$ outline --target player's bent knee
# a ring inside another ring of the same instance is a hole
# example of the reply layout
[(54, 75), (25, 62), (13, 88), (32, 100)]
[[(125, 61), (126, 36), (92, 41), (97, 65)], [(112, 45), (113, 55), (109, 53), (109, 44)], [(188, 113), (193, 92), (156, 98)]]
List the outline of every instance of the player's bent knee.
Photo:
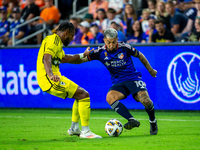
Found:
[(117, 100), (115, 96), (111, 94), (107, 94), (106, 100), (110, 106), (112, 104), (116, 101), (117, 101)]
[(78, 87), (76, 92), (75, 93), (73, 97), (74, 98), (78, 100), (83, 99), (89, 97), (89, 93), (84, 89), (80, 87)]

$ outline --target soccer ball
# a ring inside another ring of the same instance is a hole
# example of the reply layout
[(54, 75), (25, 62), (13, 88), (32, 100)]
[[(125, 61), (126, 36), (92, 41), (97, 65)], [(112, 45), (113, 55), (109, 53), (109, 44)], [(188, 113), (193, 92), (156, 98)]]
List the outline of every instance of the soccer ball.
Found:
[(121, 134), (123, 130), (123, 126), (121, 122), (119, 120), (115, 119), (112, 119), (108, 121), (105, 126), (105, 131), (109, 136), (113, 137), (117, 137)]

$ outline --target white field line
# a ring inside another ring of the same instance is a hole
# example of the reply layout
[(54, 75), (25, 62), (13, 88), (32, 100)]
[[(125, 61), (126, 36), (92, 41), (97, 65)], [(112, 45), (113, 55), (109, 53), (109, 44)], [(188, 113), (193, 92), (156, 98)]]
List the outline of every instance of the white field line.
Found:
[[(0, 116), (0, 118), (41, 118), (46, 119), (44, 118), (49, 119), (71, 119), (71, 117), (54, 117), (40, 116), (41, 117), (37, 116), (39, 117), (29, 116)], [(199, 123), (200, 120), (189, 120), (175, 119), (158, 119), (156, 120), (165, 121), (177, 121), (181, 122), (188, 121), (198, 121)], [(111, 119), (113, 118), (99, 117), (90, 117), (90, 119), (108, 119), (106, 120)], [(137, 118), (137, 120), (147, 120), (149, 119)], [(118, 119), (124, 119), (122, 118), (115, 118)]]

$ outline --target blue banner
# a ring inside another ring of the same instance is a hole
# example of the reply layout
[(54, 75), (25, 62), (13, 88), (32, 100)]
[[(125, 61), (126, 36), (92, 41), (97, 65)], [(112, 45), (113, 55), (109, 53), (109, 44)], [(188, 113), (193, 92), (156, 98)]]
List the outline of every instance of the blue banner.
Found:
[[(136, 69), (141, 72), (143, 76), (143, 80), (146, 84), (150, 97), (154, 103), (155, 109), (164, 110), (200, 110), (200, 45), (182, 46), (136, 46), (135, 48), (142, 52), (146, 57), (154, 69), (155, 68), (158, 72), (157, 77), (153, 79), (139, 59), (133, 57), (133, 61)], [(36, 66), (37, 55), (39, 48), (23, 48), (9, 49), (0, 49), (0, 107), (3, 108), (71, 108), (73, 103), (73, 99), (68, 99), (64, 100), (43, 92), (42, 92), (37, 83)], [(62, 74), (76, 83), (88, 91), (91, 97), (91, 108), (96, 109), (105, 109), (110, 108), (109, 104), (106, 101), (106, 95), (108, 90), (111, 85), (110, 75), (106, 68), (98, 61), (93, 61), (80, 64), (60, 64), (60, 70)], [(126, 99), (120, 101), (130, 109), (144, 109), (143, 105), (137, 102), (130, 96)], [(84, 52), (85, 47), (70, 47), (64, 49), (66, 53), (71, 54)]]

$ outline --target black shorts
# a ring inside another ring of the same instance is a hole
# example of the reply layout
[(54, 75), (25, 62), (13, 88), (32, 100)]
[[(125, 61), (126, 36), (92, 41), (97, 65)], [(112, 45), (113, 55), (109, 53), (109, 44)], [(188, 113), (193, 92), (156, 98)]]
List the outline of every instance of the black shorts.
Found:
[(145, 81), (144, 83), (142, 80), (136, 80), (134, 81), (126, 81), (119, 83), (113, 85), (109, 90), (109, 91), (114, 90), (119, 92), (125, 95), (125, 98), (131, 94), (134, 96), (134, 94), (138, 93), (138, 92), (143, 90), (147, 90), (146, 87)]

